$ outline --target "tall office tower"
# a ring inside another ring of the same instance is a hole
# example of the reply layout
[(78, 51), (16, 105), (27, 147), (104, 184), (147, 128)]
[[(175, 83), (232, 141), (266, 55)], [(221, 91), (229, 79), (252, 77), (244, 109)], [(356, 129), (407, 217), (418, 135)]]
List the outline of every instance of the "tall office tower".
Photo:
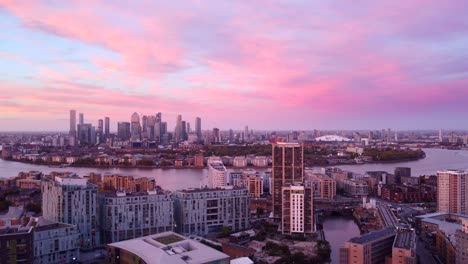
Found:
[(174, 206), (174, 214), (178, 233), (190, 235), (202, 235), (215, 234), (220, 232), (223, 226), (229, 227), (230, 231), (235, 232), (249, 228), (250, 212), (250, 195), (245, 188), (230, 187), (222, 189), (201, 189), (181, 190), (173, 192)]
[(165, 134), (167, 134), (167, 122), (161, 122), (161, 136)]
[(70, 110), (70, 135), (75, 135), (76, 133), (77, 124), (76, 123), (76, 110)]
[(155, 129), (156, 117), (154, 116), (148, 116), (147, 121), (147, 135), (150, 140), (153, 140), (155, 135)]
[(142, 132), (146, 133), (147, 131), (148, 117), (145, 115), (143, 115), (142, 118)]
[(94, 144), (95, 140), (95, 136), (94, 127), (90, 124), (80, 124), (76, 127), (78, 127), (77, 136), (78, 143), (81, 145)]
[(99, 209), (101, 217), (101, 230), (104, 244), (112, 243), (120, 241), (173, 230), (174, 223), (173, 216), (173, 201), (170, 194), (151, 190), (151, 191), (128, 194), (124, 192), (112, 192), (104, 194), (99, 197)]
[(154, 137), (159, 139), (160, 142), (161, 135), (162, 137), (161, 126), (162, 120), (162, 116), (161, 112), (158, 112), (155, 116), (154, 134)]
[[(388, 227), (378, 231), (367, 233), (359, 237), (355, 237), (346, 242), (343, 247), (340, 248), (340, 258), (339, 263), (342, 264), (367, 263), (375, 264), (382, 263), (386, 263), (386, 257), (391, 256), (395, 237), (396, 235), (394, 228)], [(401, 263), (407, 263), (406, 261)]]
[(221, 141), (220, 138), (220, 130), (217, 128), (213, 128), (213, 135), (212, 142), (215, 143), (219, 143)]
[(98, 143), (102, 143), (103, 141), (104, 135), (103, 137), (104, 131), (104, 123), (102, 119), (99, 119), (98, 121), (98, 125), (96, 133), (96, 142)]
[(401, 178), (404, 177), (411, 177), (411, 168), (409, 167), (396, 167), (394, 171), (395, 181), (396, 183), (400, 184), (401, 182)]
[(192, 132), (191, 129), (190, 122), (187, 122), (186, 124), (187, 130), (187, 134), (190, 134)]
[(441, 128), (439, 128), (438, 132), (438, 136), (439, 142), (443, 142), (443, 133)]
[(437, 171), (437, 211), (449, 213), (468, 214), (468, 171), (454, 170), (447, 170), (443, 171)]
[(135, 112), (134, 112), (131, 117), (131, 141), (139, 141), (141, 138), (141, 132), (140, 119), (139, 115)]
[(229, 143), (233, 143), (234, 141), (234, 134), (232, 129), (230, 129), (229, 132)]
[(282, 233), (287, 234), (295, 233), (308, 234), (313, 233), (313, 192), (311, 182), (304, 182), (304, 164), (303, 160), (304, 154), (303, 145), (296, 143), (277, 143), (272, 145), (272, 168), (273, 190), (273, 216), (276, 221), (281, 223)]
[(130, 123), (128, 122), (118, 122), (118, 124), (117, 135), (120, 140), (129, 140), (131, 136)]
[(109, 117), (105, 117), (105, 129), (104, 129), (105, 131), (104, 132), (106, 137), (109, 137), (110, 133), (110, 119)]
[(70, 110), (70, 123), (69, 138), (69, 142), (70, 146), (75, 146), (76, 142), (76, 127), (77, 129), (76, 120), (76, 110)]
[(249, 133), (248, 126), (245, 126), (244, 133), (244, 141), (247, 141), (245, 142), (249, 141)]
[(209, 188), (220, 188), (224, 186), (226, 186), (226, 177), (227, 171), (220, 157), (218, 157), (212, 156), (214, 157), (209, 157), (207, 161), (207, 165), (209, 170), (208, 180), (207, 184)]
[(79, 113), (79, 124), (84, 124), (84, 114), (83, 113)]
[(197, 135), (199, 143), (202, 139), (202, 132), (201, 123), (201, 119), (200, 117), (196, 117), (195, 122), (195, 132)]
[(175, 128), (174, 131), (174, 139), (176, 143), (177, 143), (181, 142), (182, 138), (182, 117), (181, 115), (177, 115)]
[(80, 233), (80, 244), (82, 248), (90, 249), (100, 245), (98, 226), (98, 219), (96, 195), (97, 195), (97, 186), (87, 183), (87, 180), (74, 175), (62, 177), (56, 176), (54, 179), (48, 178), (43, 179), (41, 186), (42, 192), (42, 203), (43, 217), (52, 221), (76, 225)]
[(188, 136), (186, 126), (186, 121), (181, 121), (181, 141), (184, 141), (188, 139)]
[(104, 127), (103, 129), (104, 123), (102, 119), (99, 119), (98, 122), (98, 132), (103, 133)]
[(468, 263), (468, 253), (467, 255), (468, 247), (468, 218), (463, 218), (461, 219), (462, 229), (456, 231), (455, 236), (456, 244), (455, 242), (456, 248), (456, 262), (454, 263)]

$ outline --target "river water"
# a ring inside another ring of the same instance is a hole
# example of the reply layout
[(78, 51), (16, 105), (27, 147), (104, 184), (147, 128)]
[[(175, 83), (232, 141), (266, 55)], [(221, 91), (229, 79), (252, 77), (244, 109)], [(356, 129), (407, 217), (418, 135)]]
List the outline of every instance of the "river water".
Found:
[(329, 241), (331, 248), (331, 264), (339, 263), (339, 250), (344, 244), (348, 240), (353, 237), (360, 236), (360, 231), (358, 227), (355, 223), (352, 217), (338, 217), (328, 217), (324, 220), (323, 225), (326, 240)]
[[(11, 177), (16, 176), (19, 172), (35, 170), (45, 173), (49, 173), (52, 171), (71, 171), (76, 173), (81, 176), (87, 175), (92, 172), (103, 173), (111, 173), (123, 175), (129, 175), (137, 177), (154, 177), (158, 185), (167, 190), (171, 191), (180, 189), (200, 187), (208, 173), (208, 169), (148, 169), (126, 168), (77, 168), (73, 167), (65, 168), (52, 168), (45, 165), (40, 165), (28, 164), (10, 161), (5, 161), (0, 159), (0, 178)], [(450, 169), (468, 168), (468, 151), (436, 149), (423, 149), (426, 153), (426, 158), (420, 160), (407, 162), (374, 164), (348, 165), (337, 166), (343, 169), (358, 173), (362, 173), (372, 170), (384, 170), (392, 173), (395, 167), (401, 166), (412, 167), (412, 176), (417, 176), (425, 174), (434, 174), (437, 170)], [(259, 169), (260, 173), (266, 169)]]
[(357, 173), (363, 174), (367, 171), (373, 171), (377, 170), (386, 171), (393, 174), (395, 167), (410, 167), (412, 170), (412, 176), (429, 175), (435, 174), (438, 170), (453, 169), (468, 169), (468, 151), (464, 150), (429, 149), (422, 149), (426, 154), (425, 158), (420, 160), (394, 163), (375, 163), (371, 164), (345, 165), (337, 166), (344, 170), (351, 171)]

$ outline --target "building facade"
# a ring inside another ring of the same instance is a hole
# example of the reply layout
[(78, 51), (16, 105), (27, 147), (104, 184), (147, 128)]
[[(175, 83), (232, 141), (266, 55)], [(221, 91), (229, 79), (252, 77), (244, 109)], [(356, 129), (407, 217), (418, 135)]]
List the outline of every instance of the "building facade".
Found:
[(207, 162), (208, 170), (209, 168), (208, 183), (208, 187), (211, 188), (220, 188), (226, 186), (226, 177), (227, 171), (220, 157), (209, 157)]
[(206, 235), (220, 232), (223, 227), (228, 227), (232, 232), (243, 230), (249, 228), (250, 210), (250, 196), (246, 188), (227, 188), (225, 189), (196, 189), (176, 191), (173, 195), (174, 199), (174, 214), (178, 232), (182, 234), (190, 235), (194, 234), (199, 235)]
[(303, 145), (296, 143), (277, 143), (272, 145), (272, 192), (273, 214), (274, 220), (280, 224), (281, 233), (285, 234), (308, 235), (314, 232), (313, 199), (313, 190), (311, 182), (304, 180), (304, 150)]
[(437, 171), (437, 211), (442, 212), (451, 213), (468, 214), (468, 171), (453, 170)]
[(172, 231), (174, 225), (173, 214), (173, 203), (170, 194), (153, 191), (149, 191), (144, 193), (136, 193), (132, 195), (127, 195), (124, 193), (116, 193), (100, 196), (99, 198), (102, 240), (106, 244), (167, 231)]
[(394, 240), (396, 234), (394, 228), (386, 228), (381, 230), (368, 233), (361, 236), (353, 238), (346, 242), (342, 248), (340, 248), (340, 264), (359, 264), (363, 263), (370, 264), (378, 264), (385, 263), (386, 256), (391, 256)]
[(314, 227), (313, 193), (313, 190), (309, 184), (300, 183), (295, 183), (288, 186), (287, 184), (282, 189), (282, 210), (281, 229), (283, 234), (293, 235), (294, 234), (311, 234), (315, 232)]
[(80, 234), (76, 226), (68, 224), (58, 223), (41, 218), (35, 219), (36, 223), (34, 230), (34, 264), (49, 263), (71, 263), (75, 260), (79, 260)]
[(87, 249), (93, 248), (100, 245), (100, 241), (98, 221), (97, 204), (97, 186), (92, 184), (88, 184), (86, 179), (73, 175), (62, 177), (56, 176), (53, 178), (44, 178), (41, 186), (42, 192), (42, 203), (43, 217), (52, 221), (76, 225), (80, 233), (80, 247)]

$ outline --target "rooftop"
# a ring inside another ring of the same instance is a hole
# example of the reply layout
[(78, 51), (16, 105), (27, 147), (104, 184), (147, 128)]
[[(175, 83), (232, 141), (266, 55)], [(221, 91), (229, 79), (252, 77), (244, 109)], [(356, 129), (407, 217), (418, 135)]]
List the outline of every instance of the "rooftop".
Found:
[(218, 192), (222, 191), (241, 190), (245, 190), (247, 189), (243, 187), (231, 186), (227, 186), (224, 188), (202, 188), (188, 189), (178, 190), (175, 192), (184, 193), (193, 193), (210, 192)]
[(203, 244), (180, 235), (173, 232), (166, 232), (158, 234), (109, 244), (109, 247), (114, 248), (119, 248), (131, 253), (139, 257), (148, 264), (164, 263), (179, 264), (191, 264), (212, 262), (224, 260), (229, 260), (229, 256)]
[(323, 141), (330, 142), (339, 141), (343, 141), (347, 142), (352, 140), (351, 139), (344, 137), (336, 135), (326, 135), (324, 136), (323, 136), (315, 138), (316, 141)]
[(6, 221), (7, 220), (14, 220), (18, 219), (23, 215), (24, 211), (24, 210), (23, 206), (16, 207), (12, 206), (10, 206), (7, 213), (5, 214), (1, 214), (0, 216), (0, 220)]
[(414, 231), (408, 230), (403, 230), (397, 232), (393, 246), (393, 247), (405, 249), (414, 249), (416, 246), (415, 239), (415, 235)]
[(359, 237), (355, 237), (350, 239), (349, 242), (359, 244), (365, 244), (370, 242), (379, 240), (382, 238), (384, 238), (395, 235), (395, 230), (392, 228), (386, 228), (381, 230), (368, 233), (365, 234)]

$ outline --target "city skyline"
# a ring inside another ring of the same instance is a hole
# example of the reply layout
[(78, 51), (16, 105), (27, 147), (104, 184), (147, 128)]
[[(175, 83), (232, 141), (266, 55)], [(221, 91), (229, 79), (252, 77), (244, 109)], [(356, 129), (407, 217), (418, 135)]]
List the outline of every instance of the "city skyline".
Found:
[[(0, 24), (5, 30), (1, 36), (0, 65), (5, 72), (0, 82), (0, 131), (33, 131), (38, 129), (50, 131), (68, 131), (68, 109), (80, 109), (94, 123), (107, 116), (112, 120), (127, 121), (130, 112), (147, 113), (164, 112), (170, 128), (179, 113), (192, 123), (197, 115), (203, 117), (205, 128), (236, 129), (249, 125), (258, 130), (367, 129), (391, 128), (396, 130), (417, 129), (468, 129), (465, 114), (468, 109), (468, 75), (468, 26), (464, 17), (468, 10), (463, 1), (414, 1), (398, 3), (391, 1), (363, 1), (359, 5), (334, 1), (320, 2), (259, 3), (233, 2), (223, 3), (216, 1), (206, 4), (195, 1), (152, 4), (80, 3), (0, 0)], [(111, 131), (117, 128), (114, 122)]]

